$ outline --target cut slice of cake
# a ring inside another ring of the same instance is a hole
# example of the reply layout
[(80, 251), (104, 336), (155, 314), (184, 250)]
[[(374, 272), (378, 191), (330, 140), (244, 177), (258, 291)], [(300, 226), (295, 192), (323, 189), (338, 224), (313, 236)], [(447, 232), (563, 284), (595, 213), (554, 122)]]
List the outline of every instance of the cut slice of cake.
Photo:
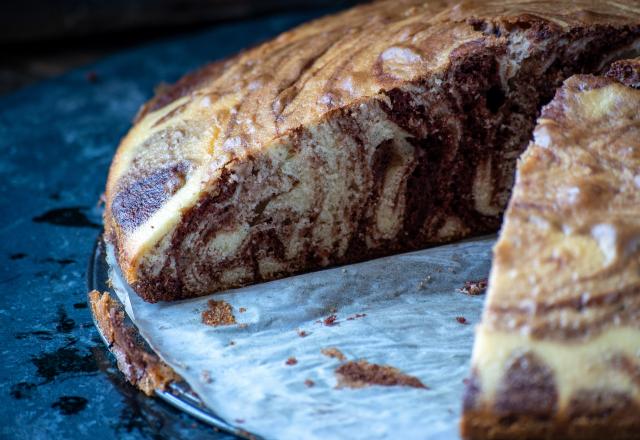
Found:
[(481, 323), (477, 330), (472, 362), (472, 375), (466, 390), (462, 428), (464, 439), (629, 439), (640, 437), (640, 90), (636, 90), (640, 73), (640, 59), (616, 62), (605, 76), (577, 75), (567, 80), (549, 105), (544, 108), (534, 134), (534, 140), (519, 161), (515, 186), (494, 253), (488, 295)]
[(121, 143), (111, 168), (106, 191), (105, 229), (107, 241), (114, 245), (121, 270), (136, 292), (149, 301), (185, 298), (310, 270), (391, 254), (497, 229), (512, 186), (515, 161), (528, 142), (540, 106), (551, 99), (556, 88), (571, 74), (598, 71), (612, 60), (640, 51), (640, 3), (588, 1), (483, 1), (452, 3), (443, 1), (389, 0), (365, 5), (306, 24), (228, 60), (212, 64), (165, 89), (142, 109), (136, 123)]

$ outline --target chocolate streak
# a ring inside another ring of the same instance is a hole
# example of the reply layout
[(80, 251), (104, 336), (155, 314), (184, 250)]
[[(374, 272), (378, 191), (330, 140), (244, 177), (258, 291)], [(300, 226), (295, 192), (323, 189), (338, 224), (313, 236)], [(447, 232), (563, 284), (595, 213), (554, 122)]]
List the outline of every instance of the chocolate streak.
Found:
[[(540, 106), (550, 100), (556, 87), (572, 73), (599, 70), (611, 52), (627, 48), (640, 38), (640, 26), (619, 9), (587, 3), (570, 7), (564, 4), (552, 13), (547, 6), (527, 3), (502, 6), (477, 3), (451, 9), (446, 4), (410, 2), (400, 7), (392, 1), (358, 7), (339, 16), (323, 19), (292, 31), (243, 54), (190, 75), (157, 96), (142, 112), (140, 122), (154, 125), (140, 145), (124, 144), (133, 153), (131, 163), (110, 177), (105, 223), (128, 279), (143, 298), (150, 301), (177, 299), (343, 263), (350, 263), (496, 230), (513, 182), (515, 160), (527, 142)], [(186, 208), (179, 224), (152, 250), (135, 262), (126, 247), (128, 235), (165, 203), (179, 185), (163, 190), (144, 189), (174, 179), (165, 172), (182, 163), (188, 164), (182, 182), (190, 180), (190, 172), (222, 159), (222, 151), (230, 156), (193, 206)], [(237, 233), (237, 249), (231, 252), (208, 247), (223, 234)], [(209, 113), (192, 110), (207, 97), (210, 105), (229, 102)], [(152, 114), (184, 96), (189, 98), (165, 114)], [(285, 149), (286, 161), (270, 156), (276, 145)], [(213, 123), (220, 137), (203, 137)], [(288, 206), (280, 202), (293, 194), (298, 198)], [(386, 33), (382, 39), (371, 34), (377, 29)], [(388, 131), (383, 135), (375, 131), (383, 126)], [(141, 201), (141, 193), (153, 194)], [(214, 143), (203, 152), (201, 145)]]
[[(640, 409), (635, 399), (626, 392), (595, 388), (579, 389), (573, 393), (566, 407), (559, 407), (557, 385), (550, 369), (543, 361), (531, 353), (525, 353), (511, 359), (494, 402), (486, 402), (479, 398), (481, 392), (477, 376), (473, 374), (466, 387), (464, 403), (464, 416), (461, 422), (461, 436), (466, 439), (486, 438), (497, 439), (582, 439), (593, 440), (605, 438), (626, 439), (636, 438), (640, 425), (639, 413)], [(631, 377), (637, 378), (639, 368), (634, 362), (632, 367), (628, 359), (614, 359), (614, 366), (628, 371)]]
[[(291, 190), (297, 183), (285, 177), (267, 157), (250, 156), (242, 163), (232, 162), (219, 181), (217, 196), (202, 196), (201, 202), (185, 213), (181, 224), (173, 235), (170, 255), (159, 274), (152, 268), (145, 270), (134, 287), (145, 299), (152, 301), (183, 298), (208, 293), (213, 288), (227, 288), (270, 279), (323, 266), (354, 262), (408, 250), (418, 249), (430, 244), (496, 230), (511, 184), (515, 159), (525, 146), (540, 104), (551, 98), (554, 90), (566, 76), (575, 71), (592, 69), (594, 62), (604, 56), (604, 46), (627, 45), (636, 34), (594, 29), (572, 33), (574, 41), (591, 40), (585, 48), (590, 54), (575, 53), (571, 43), (554, 53), (547, 51), (533, 52), (511, 79), (507, 90), (503, 90), (499, 75), (501, 59), (508, 52), (507, 39), (480, 39), (459, 47), (450, 55), (451, 67), (442, 75), (442, 87), (435, 87), (428, 81), (418, 81), (413, 87), (425, 92), (411, 93), (395, 87), (378, 104), (390, 122), (410, 134), (406, 140), (414, 150), (404, 172), (405, 191), (395, 196), (404, 199), (402, 228), (392, 238), (374, 237), (374, 214), (380, 203), (386, 173), (402, 159), (394, 150), (394, 141), (386, 140), (377, 146), (367, 145), (365, 127), (355, 111), (348, 108), (333, 110), (321, 124), (334, 127), (353, 143), (349, 168), (366, 180), (353, 189), (360, 194), (352, 198), (346, 229), (350, 230), (346, 252), (340, 250), (340, 244), (328, 249), (318, 248), (309, 242), (294, 256), (285, 257), (286, 246), (293, 238), (295, 224), (307, 224), (310, 235), (318, 221), (317, 214), (324, 208), (320, 203), (306, 218), (282, 211), (266, 219), (261, 213), (274, 197)], [(208, 257), (193, 246), (203, 248), (219, 233), (244, 222), (250, 223), (251, 231), (238, 251), (222, 259)], [(489, 201), (496, 209), (496, 215), (483, 215), (474, 208), (473, 192), (478, 167), (490, 163), (491, 173), (488, 177)], [(313, 141), (313, 133), (301, 128), (292, 139), (290, 155), (307, 154), (322, 167), (322, 156), (306, 150)], [(537, 23), (521, 32), (533, 42), (543, 37), (550, 40), (568, 37), (557, 29)], [(282, 268), (269, 273), (261, 271), (259, 261), (269, 258), (282, 263)], [(225, 271), (243, 268), (234, 281), (219, 282)], [(513, 120), (521, 121), (517, 133), (505, 131), (503, 127)], [(444, 235), (440, 232), (450, 219), (456, 219), (458, 225)], [(316, 201), (324, 200), (322, 184), (314, 187)], [(557, 60), (544, 71), (539, 71), (549, 57)], [(260, 184), (253, 182), (258, 173), (261, 177)]]

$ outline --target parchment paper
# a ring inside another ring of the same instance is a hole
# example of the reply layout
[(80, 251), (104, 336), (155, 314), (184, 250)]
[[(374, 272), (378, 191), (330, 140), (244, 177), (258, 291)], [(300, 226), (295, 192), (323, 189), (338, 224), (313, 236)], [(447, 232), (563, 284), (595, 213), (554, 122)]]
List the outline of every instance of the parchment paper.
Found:
[[(184, 378), (207, 405), (230, 423), (269, 439), (385, 438), (402, 439), (457, 439), (464, 379), (468, 373), (474, 325), (478, 323), (484, 296), (468, 296), (457, 290), (467, 281), (488, 277), (493, 237), (474, 240), (307, 274), (182, 302), (147, 304), (123, 285), (116, 269), (112, 275), (114, 286), (129, 315), (151, 347)], [(321, 348), (336, 347), (350, 360), (364, 359), (369, 362), (390, 365), (419, 378), (429, 389), (374, 386), (358, 389), (336, 388), (335, 370), (341, 361), (322, 355)], [(201, 323), (201, 314), (210, 298), (227, 301), (232, 306), (238, 325), (211, 327)], [(322, 321), (335, 311), (337, 325), (327, 326)], [(297, 365), (286, 365), (288, 357), (296, 357)], [(458, 323), (458, 316), (465, 318), (470, 324)], [(297, 330), (305, 330), (309, 336), (300, 337)], [(305, 385), (305, 379), (312, 379), (314, 386)], [(367, 316), (349, 320), (358, 313)]]

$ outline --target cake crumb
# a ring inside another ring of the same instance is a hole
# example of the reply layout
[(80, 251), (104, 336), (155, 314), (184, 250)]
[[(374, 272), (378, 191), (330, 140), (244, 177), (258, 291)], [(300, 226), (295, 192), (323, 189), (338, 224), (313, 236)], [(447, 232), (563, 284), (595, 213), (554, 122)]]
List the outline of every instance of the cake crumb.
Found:
[(425, 389), (429, 389), (418, 378), (403, 373), (394, 367), (369, 363), (365, 360), (350, 361), (339, 366), (335, 371), (336, 376), (338, 380), (337, 388), (361, 388), (374, 385), (387, 386), (404, 386)]
[(298, 363), (297, 359), (294, 357), (290, 357), (286, 360), (285, 364), (290, 366), (295, 365)]
[(202, 323), (212, 326), (218, 326), (231, 325), (236, 323), (235, 317), (233, 314), (231, 305), (224, 301), (210, 300), (208, 302), (208, 309), (202, 312)]
[(312, 388), (315, 384), (315, 382), (314, 381), (310, 379), (306, 379), (304, 382), (305, 385), (310, 388), (311, 386)]
[(337, 320), (337, 316), (334, 314), (332, 314), (324, 319), (323, 322), (325, 326), (333, 326), (338, 324)]
[(457, 316), (456, 319), (457, 322), (461, 324), (467, 324), (469, 323), (467, 319), (465, 317), (461, 316)]
[(353, 320), (365, 317), (368, 315), (365, 313), (360, 313), (362, 314), (357, 313), (356, 314), (351, 316), (346, 319), (349, 320)]
[(309, 335), (310, 334), (306, 331), (301, 329), (298, 329), (296, 330), (299, 337), (305, 337)]
[(243, 329), (247, 328), (248, 326), (248, 324), (246, 323), (240, 323), (242, 324), (238, 324), (238, 328)]
[(236, 345), (236, 342), (232, 340), (230, 340), (228, 344), (229, 346), (233, 346)]
[(463, 287), (457, 290), (463, 293), (473, 296), (482, 294), (486, 290), (488, 282), (488, 278), (486, 278), (475, 281), (471, 280), (465, 282)]
[(207, 370), (203, 370), (201, 373), (201, 378), (203, 381), (204, 382), (209, 384), (213, 381), (211, 377), (210, 372)]
[(239, 310), (240, 313), (242, 313), (246, 312), (247, 309), (244, 307), (240, 307)]
[(341, 361), (347, 360), (345, 356), (341, 351), (334, 347), (328, 347), (330, 348), (325, 348), (321, 349), (321, 353), (328, 357), (333, 358), (335, 358)]

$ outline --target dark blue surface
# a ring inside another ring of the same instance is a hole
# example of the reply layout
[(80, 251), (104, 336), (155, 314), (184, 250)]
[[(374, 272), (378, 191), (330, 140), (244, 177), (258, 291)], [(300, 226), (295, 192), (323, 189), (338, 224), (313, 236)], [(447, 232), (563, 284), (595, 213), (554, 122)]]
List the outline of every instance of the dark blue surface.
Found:
[[(93, 438), (229, 438), (158, 401), (146, 397), (124, 381), (99, 337), (86, 306), (85, 269), (101, 224), (98, 200), (103, 190), (109, 164), (120, 138), (125, 134), (139, 106), (149, 98), (157, 83), (174, 81), (188, 70), (256, 43), (323, 12), (282, 15), (224, 25), (176, 40), (164, 41), (116, 55), (83, 69), (0, 98), (0, 363), (0, 438), (40, 439)], [(92, 82), (86, 72), (95, 72), (97, 79)]]

